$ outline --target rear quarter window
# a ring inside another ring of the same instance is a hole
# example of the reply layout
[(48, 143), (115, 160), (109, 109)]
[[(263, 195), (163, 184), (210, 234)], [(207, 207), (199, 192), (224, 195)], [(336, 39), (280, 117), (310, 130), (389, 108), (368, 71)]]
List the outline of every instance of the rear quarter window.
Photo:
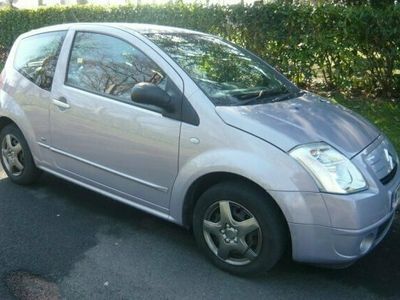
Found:
[(66, 31), (59, 31), (55, 32), (51, 32), (39, 34), (27, 37), (23, 39), (19, 42), (14, 60), (14, 67), (18, 72), (38, 86), (43, 89), (50, 91), (52, 84), (58, 58), (66, 33)]

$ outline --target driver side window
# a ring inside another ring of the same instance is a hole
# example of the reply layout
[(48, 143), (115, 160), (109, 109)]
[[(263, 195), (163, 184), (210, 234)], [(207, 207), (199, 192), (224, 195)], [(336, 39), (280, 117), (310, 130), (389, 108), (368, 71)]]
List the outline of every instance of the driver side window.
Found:
[(175, 92), (170, 81), (159, 67), (149, 58), (145, 54), (128, 43), (118, 38), (103, 34), (86, 32), (77, 32), (75, 37), (71, 52), (66, 83), (71, 86), (79, 88), (97, 94), (108, 96), (125, 102), (132, 103), (131, 96), (131, 90), (137, 83), (144, 82), (148, 82), (157, 85), (172, 96)]

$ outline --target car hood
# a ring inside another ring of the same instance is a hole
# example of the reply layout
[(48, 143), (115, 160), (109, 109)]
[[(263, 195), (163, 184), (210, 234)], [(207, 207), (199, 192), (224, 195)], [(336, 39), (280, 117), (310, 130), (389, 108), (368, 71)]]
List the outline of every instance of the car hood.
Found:
[(303, 96), (285, 101), (255, 105), (237, 106), (217, 106), (216, 111), (225, 123), (256, 136), (278, 147), (287, 152), (298, 145), (314, 142), (324, 141), (340, 151), (349, 158), (357, 154), (378, 137), (380, 133), (378, 129), (360, 116), (340, 105), (333, 104), (329, 101), (316, 95), (306, 92)]

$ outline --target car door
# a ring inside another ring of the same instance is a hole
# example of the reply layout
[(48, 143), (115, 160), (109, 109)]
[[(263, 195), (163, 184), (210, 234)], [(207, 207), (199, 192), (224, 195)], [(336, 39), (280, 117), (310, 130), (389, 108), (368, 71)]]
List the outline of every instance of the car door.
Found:
[(133, 35), (116, 29), (109, 29), (106, 34), (95, 28), (82, 30), (70, 30), (65, 43), (70, 45), (63, 48), (60, 70), (56, 75), (56, 86), (53, 90), (53, 104), (50, 110), (51, 134), (51, 147), (58, 172), (127, 200), (132, 201), (161, 210), (168, 210), (170, 192), (178, 170), (178, 149), (181, 122), (176, 117), (166, 116), (158, 108), (134, 103), (130, 97), (130, 91), (135, 84), (142, 82), (151, 82), (162, 88), (172, 97), (173, 101), (182, 101), (183, 83), (179, 76), (155, 51)]
[(41, 166), (47, 166), (51, 163), (50, 154), (47, 147), (39, 147), (39, 145), (47, 145), (50, 139), (49, 120), (49, 108), (51, 101), (51, 94), (52, 84), (60, 50), (67, 32), (65, 29), (58, 31), (54, 31), (38, 33), (22, 37), (16, 44), (15, 54), (13, 62), (13, 66), (16, 71), (10, 79), (10, 92), (16, 101), (24, 111), (25, 122), (30, 125), (23, 129), (31, 131), (27, 132), (26, 136), (37, 161)]

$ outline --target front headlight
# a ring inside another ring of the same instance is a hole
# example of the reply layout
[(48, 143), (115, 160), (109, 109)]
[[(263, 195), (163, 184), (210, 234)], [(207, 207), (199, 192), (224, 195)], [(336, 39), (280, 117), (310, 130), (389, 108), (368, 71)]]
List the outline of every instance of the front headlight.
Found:
[(354, 164), (342, 154), (326, 143), (321, 142), (317, 143), (307, 144), (297, 147), (290, 152), (290, 155), (298, 161), (315, 179), (321, 191), (332, 193), (347, 194), (362, 190), (367, 188), (367, 184), (363, 176)]

